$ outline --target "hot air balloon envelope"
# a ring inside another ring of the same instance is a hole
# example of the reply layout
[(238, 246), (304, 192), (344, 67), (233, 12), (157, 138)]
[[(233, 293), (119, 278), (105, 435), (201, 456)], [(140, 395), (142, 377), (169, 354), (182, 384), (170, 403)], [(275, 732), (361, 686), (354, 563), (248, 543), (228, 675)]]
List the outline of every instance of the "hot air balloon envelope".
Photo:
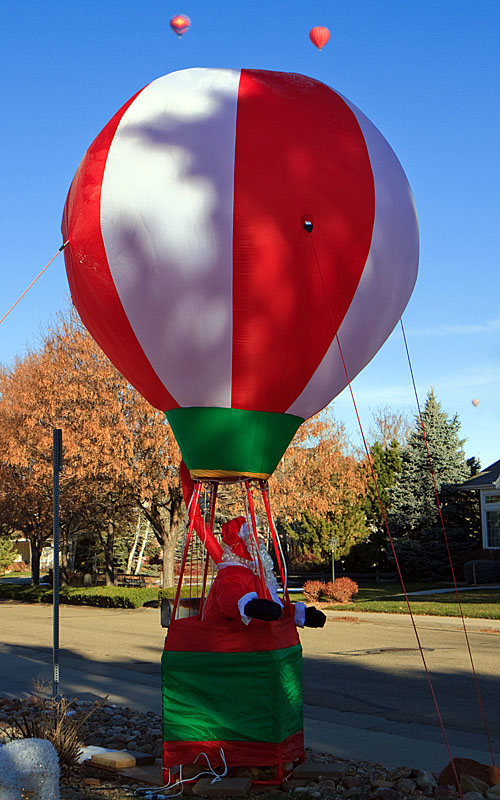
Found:
[(326, 45), (329, 40), (330, 36), (330, 32), (328, 28), (321, 26), (317, 26), (312, 28), (309, 34), (310, 39), (313, 44), (320, 50)]
[(185, 15), (179, 14), (172, 17), (170, 21), (170, 25), (173, 31), (180, 37), (188, 30), (191, 24), (190, 18)]
[(301, 422), (325, 407), (372, 358), (399, 320), (412, 291), (418, 263), (418, 229), (412, 195), (402, 167), (386, 140), (358, 108), (325, 84), (302, 75), (264, 71), (196, 68), (165, 75), (144, 88), (116, 113), (87, 151), (70, 188), (63, 219), (66, 264), (73, 301), (86, 327), (122, 374), (156, 407), (166, 412), (192, 476), (266, 476), (272, 473)]

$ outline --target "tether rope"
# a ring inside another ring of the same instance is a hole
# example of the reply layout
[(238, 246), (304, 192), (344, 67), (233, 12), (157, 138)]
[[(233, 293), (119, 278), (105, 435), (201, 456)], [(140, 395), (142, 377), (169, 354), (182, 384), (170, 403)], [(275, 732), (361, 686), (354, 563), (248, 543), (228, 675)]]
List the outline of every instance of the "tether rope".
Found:
[(433, 485), (436, 503), (438, 511), (453, 582), (457, 604), (459, 609), (472, 671), (475, 689), (481, 716), (490, 754), (492, 765), (495, 766), (494, 755), (484, 706), (475, 668), (471, 647), (462, 606), (461, 600), (454, 569), (445, 525), (431, 456), (427, 438), (413, 370), (406, 336), (402, 317), (400, 322), (404, 344), (408, 362), (410, 374), (415, 396), (419, 419), (425, 444), (428, 462)]
[[(412, 626), (414, 631), (426, 678), (443, 738), (453, 771), (455, 782), (461, 798), (463, 800), (463, 794), (454, 760), (452, 755), (448, 738), (430, 674), (417, 628), (396, 552), (392, 535), (390, 531), (384, 506), (380, 493), (377, 478), (359, 414), (338, 334), (335, 334), (341, 360), (354, 408), (370, 470), (384, 522), (384, 526), (388, 537), (398, 574), (406, 602)], [(312, 236), (311, 235), (316, 264), (321, 280), (326, 303), (334, 329), (336, 328), (323, 275)]]
[(65, 248), (69, 241), (66, 241), (57, 251), (54, 255), (41, 271), (38, 274), (24, 291), (9, 309), (3, 316), (0, 320), (0, 324), (1, 324), (27, 293), (29, 290), (36, 282), (55, 259), (61, 251)]
[(427, 681), (431, 694), (446, 748), (449, 756), (460, 795), (463, 800), (463, 796), (458, 775), (456, 770), (444, 724), (421, 642), (402, 574), (393, 539), (388, 523), (387, 517), (379, 489), (376, 474), (364, 433), (354, 396), (351, 383), (349, 379), (340, 342), (336, 334), (337, 343), (345, 372), (355, 412), (362, 438), (376, 492), (386, 531), (390, 544), (396, 567), (408, 609), (409, 614), (416, 638)]
[(182, 583), (186, 566), (190, 543), (194, 527), (195, 513), (199, 498), (202, 486), (201, 482), (195, 481), (188, 507), (188, 529), (184, 547), (181, 566), (172, 613), (172, 620), (176, 619)]

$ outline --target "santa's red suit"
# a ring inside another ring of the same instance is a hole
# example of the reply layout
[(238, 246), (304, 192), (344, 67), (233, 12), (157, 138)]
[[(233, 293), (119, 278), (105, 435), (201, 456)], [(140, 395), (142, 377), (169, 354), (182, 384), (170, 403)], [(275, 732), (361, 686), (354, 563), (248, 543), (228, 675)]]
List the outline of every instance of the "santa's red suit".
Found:
[(250, 568), (238, 564), (222, 563), (218, 568), (217, 576), (211, 588), (204, 608), (203, 619), (209, 622), (214, 622), (220, 619), (233, 620), (241, 617), (240, 603), (260, 596), (272, 601), (269, 591), (266, 586), (262, 594), (262, 584)]
[[(222, 537), (225, 545), (223, 559), (217, 566), (217, 574), (209, 593), (203, 611), (203, 620), (214, 623), (222, 619), (233, 622), (239, 622), (244, 626), (249, 625), (253, 618), (266, 619), (270, 620), (279, 618), (283, 604), (277, 592), (277, 583), (272, 571), (272, 562), (263, 545), (259, 548), (259, 554), (257, 558), (257, 547), (253, 541), (245, 517), (239, 517), (222, 526)], [(294, 607), (295, 622), (299, 627), (303, 627), (307, 608), (303, 603), (296, 603)], [(262, 567), (262, 578), (260, 573)]]

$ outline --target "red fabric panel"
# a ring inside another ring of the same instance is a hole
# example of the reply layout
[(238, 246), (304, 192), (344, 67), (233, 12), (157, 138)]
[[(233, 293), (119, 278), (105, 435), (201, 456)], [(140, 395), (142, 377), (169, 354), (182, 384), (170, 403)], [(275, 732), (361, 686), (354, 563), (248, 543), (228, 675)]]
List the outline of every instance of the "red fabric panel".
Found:
[[(242, 69), (239, 88), (236, 131), (233, 248), (233, 368), (232, 407), (284, 412), (301, 392), (328, 349), (356, 291), (370, 247), (375, 209), (373, 176), (364, 138), (355, 116), (339, 95), (327, 86), (305, 76)], [(304, 231), (303, 219), (313, 219), (313, 233)]]
[[(268, 743), (223, 741), (217, 742), (163, 742), (163, 764), (165, 768), (183, 764), (191, 764), (198, 755), (203, 752), (207, 755), (212, 766), (216, 768), (224, 765), (220, 753), (220, 748), (223, 748), (226, 762), (229, 767), (243, 766), (271, 766), (303, 759), (304, 753), (304, 740), (303, 731), (299, 731), (280, 743)], [(205, 758), (199, 758), (200, 772), (206, 764)]]
[(238, 619), (228, 621), (222, 619), (217, 623), (210, 623), (197, 616), (176, 620), (170, 624), (165, 641), (165, 650), (195, 652), (253, 652), (280, 649), (295, 646), (300, 642), (293, 616), (293, 606), (289, 604), (284, 607), (282, 619), (270, 622), (252, 620), (247, 627)]
[(137, 97), (137, 92), (115, 115), (96, 138), (85, 155), (72, 182), (63, 213), (62, 230), (64, 241), (69, 240), (69, 244), (64, 250), (67, 274), (73, 301), (85, 326), (115, 366), (154, 407), (165, 411), (179, 406), (156, 375), (134, 333), (121, 303), (110, 272), (100, 226), (101, 200), (101, 188), (108, 153), (117, 128), (126, 110)]

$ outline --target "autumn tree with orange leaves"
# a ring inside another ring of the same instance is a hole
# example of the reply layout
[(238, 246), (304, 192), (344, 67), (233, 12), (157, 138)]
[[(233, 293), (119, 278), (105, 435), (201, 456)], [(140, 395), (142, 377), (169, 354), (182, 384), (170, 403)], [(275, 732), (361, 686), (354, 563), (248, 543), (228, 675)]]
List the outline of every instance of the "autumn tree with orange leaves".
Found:
[(140, 507), (148, 517), (164, 553), (164, 580), (173, 585), (173, 556), (180, 532), (182, 503), (178, 476), (179, 450), (162, 413), (152, 408), (115, 369), (72, 313), (47, 332), (41, 351), (28, 355), (0, 375), (0, 462), (10, 479), (2, 505), (3, 519), (7, 514), (12, 528), (23, 532), (31, 542), (33, 582), (39, 581), (39, 561), (42, 546), (50, 540), (52, 533), (52, 429), (61, 427), (63, 434), (63, 470), (60, 477), (61, 515), (61, 537), (64, 549), (73, 533), (93, 529), (101, 542), (105, 557), (106, 583), (114, 583), (113, 551), (117, 528)]
[(361, 470), (357, 461), (349, 451), (348, 441), (343, 426), (335, 421), (329, 412), (325, 411), (302, 424), (270, 481), (270, 488), (275, 514), (283, 531), (292, 542), (292, 554), (296, 563), (306, 566), (325, 560), (331, 551), (331, 536), (337, 537), (339, 555), (347, 554), (354, 543), (361, 541), (368, 535), (362, 505), (362, 499), (366, 490), (366, 474)]

